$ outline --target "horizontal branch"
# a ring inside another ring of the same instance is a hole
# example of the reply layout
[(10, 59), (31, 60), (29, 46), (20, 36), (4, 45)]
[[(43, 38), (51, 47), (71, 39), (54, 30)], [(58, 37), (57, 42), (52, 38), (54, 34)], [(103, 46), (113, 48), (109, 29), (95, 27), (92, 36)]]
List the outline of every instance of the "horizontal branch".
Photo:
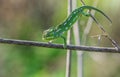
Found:
[[(9, 44), (22, 45), (26, 46), (30, 46), (43, 47), (51, 48), (64, 49), (64, 47), (62, 46), (64, 45), (58, 44), (54, 44), (41, 42), (31, 41), (22, 40), (8, 39), (0, 38), (0, 43)], [(96, 52), (109, 52), (116, 53), (120, 53), (120, 51), (119, 51), (116, 49), (112, 47), (108, 48), (110, 47), (98, 47), (84, 46), (79, 46), (67, 45), (67, 49), (66, 47), (65, 49), (76, 50), (90, 51), (93, 52), (93, 51)]]

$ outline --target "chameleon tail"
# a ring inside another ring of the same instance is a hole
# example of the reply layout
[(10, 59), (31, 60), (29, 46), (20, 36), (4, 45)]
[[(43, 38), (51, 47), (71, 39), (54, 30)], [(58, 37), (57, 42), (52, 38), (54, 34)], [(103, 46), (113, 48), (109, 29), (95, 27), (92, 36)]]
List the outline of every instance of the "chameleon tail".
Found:
[(100, 10), (94, 7), (90, 6), (84, 6), (80, 7), (82, 10), (87, 9), (92, 10), (90, 9), (98, 11), (99, 12), (103, 15), (112, 23), (111, 19), (103, 12)]

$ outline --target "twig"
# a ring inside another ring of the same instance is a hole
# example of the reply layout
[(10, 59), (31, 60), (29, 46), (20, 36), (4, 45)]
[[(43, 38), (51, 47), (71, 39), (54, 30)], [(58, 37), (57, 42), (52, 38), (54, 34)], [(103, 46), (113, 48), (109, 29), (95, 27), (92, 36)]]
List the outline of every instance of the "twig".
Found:
[(91, 15), (92, 19), (96, 22), (98, 26), (103, 32), (106, 36), (112, 43), (112, 44), (116, 49), (120, 51), (120, 47), (116, 42), (116, 41), (112, 39), (103, 27), (97, 20), (94, 16)]
[[(98, 27), (102, 30), (105, 35), (106, 33), (106, 37), (111, 41), (113, 46), (119, 51), (120, 51), (120, 47), (116, 42), (116, 41), (111, 38), (111, 37), (106, 31), (103, 27), (97, 20), (91, 13), (91, 10), (89, 10), (90, 15), (93, 20), (97, 23)], [(84, 6), (85, 4), (83, 0), (82, 0), (81, 1)]]
[[(53, 44), (41, 42), (32, 41), (20, 40), (10, 39), (6, 39), (0, 38), (0, 43), (7, 44), (11, 44), (20, 45), (29, 46), (42, 47), (53, 48), (60, 49), (64, 49), (64, 46), (60, 44)], [(66, 49), (75, 50), (81, 50), (93, 52), (107, 52), (112, 53), (110, 52), (115, 53), (120, 53), (120, 51), (116, 50), (116, 48), (110, 47), (99, 47), (85, 46), (79, 46), (67, 45)]]
[(83, 0), (79, 0), (82, 2), (82, 5), (86, 5), (85, 4)]

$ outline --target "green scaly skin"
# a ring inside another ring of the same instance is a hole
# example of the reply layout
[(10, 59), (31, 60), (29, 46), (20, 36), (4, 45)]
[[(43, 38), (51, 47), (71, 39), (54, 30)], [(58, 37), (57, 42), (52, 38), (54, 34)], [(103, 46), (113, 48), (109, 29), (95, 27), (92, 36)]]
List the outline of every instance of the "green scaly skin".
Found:
[(60, 37), (64, 40), (64, 47), (65, 49), (67, 45), (66, 40), (66, 39), (63, 35), (63, 33), (69, 30), (72, 26), (78, 19), (81, 15), (88, 16), (92, 16), (88, 13), (84, 12), (85, 9), (90, 10), (94, 10), (100, 13), (106, 17), (111, 23), (112, 21), (110, 19), (105, 13), (98, 9), (94, 7), (90, 6), (83, 6), (81, 7), (80, 7), (74, 10), (65, 21), (54, 28), (50, 28), (50, 29), (44, 31), (43, 34), (43, 40), (46, 40), (51, 41)]

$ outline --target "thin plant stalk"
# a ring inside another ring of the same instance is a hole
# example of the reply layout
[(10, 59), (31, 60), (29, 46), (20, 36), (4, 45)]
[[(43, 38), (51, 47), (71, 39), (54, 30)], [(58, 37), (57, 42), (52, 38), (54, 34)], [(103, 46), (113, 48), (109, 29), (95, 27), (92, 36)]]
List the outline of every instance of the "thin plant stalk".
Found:
[[(83, 77), (83, 54), (82, 56), (83, 52), (77, 50), (76, 53), (77, 51), (77, 77)], [(73, 28), (73, 32), (74, 36), (75, 44), (76, 45), (80, 46), (80, 35), (79, 31), (80, 33), (79, 28), (78, 21), (74, 24)], [(76, 9), (77, 4), (77, 0), (73, 0), (73, 8), (72, 6), (73, 10)]]
[[(93, 21), (93, 18), (89, 17), (87, 24), (84, 30), (83, 37), (82, 35), (82, 39), (84, 46), (86, 43), (87, 37), (91, 29)], [(99, 0), (95, 0), (93, 4), (94, 7), (98, 6), (97, 5)], [(94, 10), (90, 11), (89, 9), (90, 14), (94, 17), (95, 13), (95, 11)], [(84, 4), (83, 0), (81, 0), (83, 5), (85, 5), (85, 2)]]
[[(71, 77), (71, 63), (72, 51), (68, 49), (67, 51), (66, 58), (66, 77)], [(72, 11), (72, 0), (68, 0), (68, 16)], [(69, 45), (71, 42), (71, 30), (69, 30), (67, 34), (67, 44)]]

